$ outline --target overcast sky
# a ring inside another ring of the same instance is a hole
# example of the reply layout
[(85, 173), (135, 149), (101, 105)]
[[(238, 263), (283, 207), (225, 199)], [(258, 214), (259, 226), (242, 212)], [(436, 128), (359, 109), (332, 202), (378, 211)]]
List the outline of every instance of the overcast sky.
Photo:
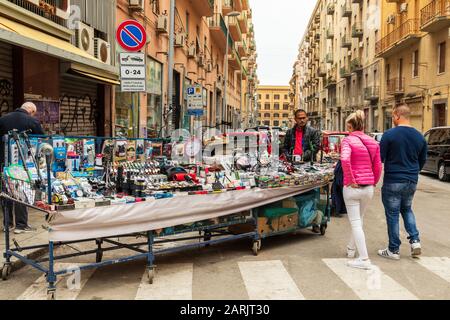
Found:
[(289, 85), (289, 81), (292, 75), (294, 62), (298, 53), (298, 46), (302, 38), (317, 0), (250, 0), (250, 4), (253, 12), (253, 21), (255, 28), (257, 50), (258, 56), (257, 60), (258, 68), (257, 72), (261, 85)]

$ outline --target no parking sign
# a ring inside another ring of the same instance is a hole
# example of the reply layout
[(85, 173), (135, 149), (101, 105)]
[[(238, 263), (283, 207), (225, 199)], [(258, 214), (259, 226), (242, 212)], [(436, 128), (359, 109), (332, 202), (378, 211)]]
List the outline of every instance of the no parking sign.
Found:
[(122, 22), (117, 29), (116, 36), (117, 41), (122, 48), (128, 51), (132, 52), (136, 52), (141, 50), (145, 45), (147, 41), (147, 37), (145, 29), (138, 21), (132, 20), (127, 20)]

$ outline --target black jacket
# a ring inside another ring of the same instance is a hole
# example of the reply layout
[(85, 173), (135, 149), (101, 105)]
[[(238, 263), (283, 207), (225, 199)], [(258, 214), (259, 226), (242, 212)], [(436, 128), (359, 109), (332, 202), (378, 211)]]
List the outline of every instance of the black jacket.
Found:
[(15, 129), (21, 132), (28, 130), (31, 130), (30, 134), (34, 134), (41, 135), (45, 134), (43, 129), (38, 119), (31, 116), (24, 110), (19, 108), (12, 112), (0, 118), (0, 140), (1, 138), (0, 147), (0, 165), (4, 163), (4, 155), (3, 136), (8, 134), (8, 132)]
[[(320, 132), (317, 130), (309, 126), (305, 126), (303, 132), (303, 139), (302, 143), (303, 151), (303, 160), (306, 162), (311, 160), (311, 159), (315, 160), (320, 147)], [(288, 158), (292, 157), (293, 152), (295, 147), (296, 140), (296, 136), (295, 132), (297, 127), (295, 125), (294, 128), (288, 130), (286, 134), (283, 152)], [(312, 145), (313, 150), (310, 149)]]

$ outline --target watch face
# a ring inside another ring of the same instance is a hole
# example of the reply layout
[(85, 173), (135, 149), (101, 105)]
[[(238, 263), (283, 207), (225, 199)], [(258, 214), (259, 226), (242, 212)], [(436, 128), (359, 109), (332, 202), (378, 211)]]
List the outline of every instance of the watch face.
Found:
[(76, 194), (78, 197), (82, 197), (83, 195), (83, 191), (79, 190), (78, 191), (77, 189)]

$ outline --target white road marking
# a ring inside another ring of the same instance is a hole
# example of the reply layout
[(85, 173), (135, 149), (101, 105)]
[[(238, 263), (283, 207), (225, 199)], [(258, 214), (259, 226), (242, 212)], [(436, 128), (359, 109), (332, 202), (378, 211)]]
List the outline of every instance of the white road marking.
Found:
[(187, 263), (185, 264), (175, 264), (161, 265), (156, 268), (153, 283), (149, 285), (147, 269), (143, 276), (136, 295), (135, 300), (192, 300), (193, 270), (193, 263)]
[[(75, 300), (95, 270), (89, 268), (88, 270), (78, 271), (63, 275), (57, 276), (56, 289), (56, 300)], [(16, 299), (19, 300), (47, 300), (47, 290), (48, 284), (45, 275), (42, 275)], [(55, 263), (55, 272), (64, 269), (71, 269), (75, 270), (81, 264), (73, 263)]]
[(417, 262), (425, 268), (437, 275), (443, 279), (448, 282), (450, 282), (450, 258), (446, 257), (420, 257), (420, 259), (415, 259)]
[(240, 270), (250, 300), (304, 300), (304, 297), (298, 288), (295, 282), (291, 277), (280, 260), (276, 260), (272, 261), (238, 262)]
[(366, 270), (351, 268), (346, 265), (347, 259), (323, 259), (323, 262), (348, 286), (363, 300), (414, 300), (418, 299), (416, 296), (394, 280), (385, 274), (376, 266), (371, 270)]

